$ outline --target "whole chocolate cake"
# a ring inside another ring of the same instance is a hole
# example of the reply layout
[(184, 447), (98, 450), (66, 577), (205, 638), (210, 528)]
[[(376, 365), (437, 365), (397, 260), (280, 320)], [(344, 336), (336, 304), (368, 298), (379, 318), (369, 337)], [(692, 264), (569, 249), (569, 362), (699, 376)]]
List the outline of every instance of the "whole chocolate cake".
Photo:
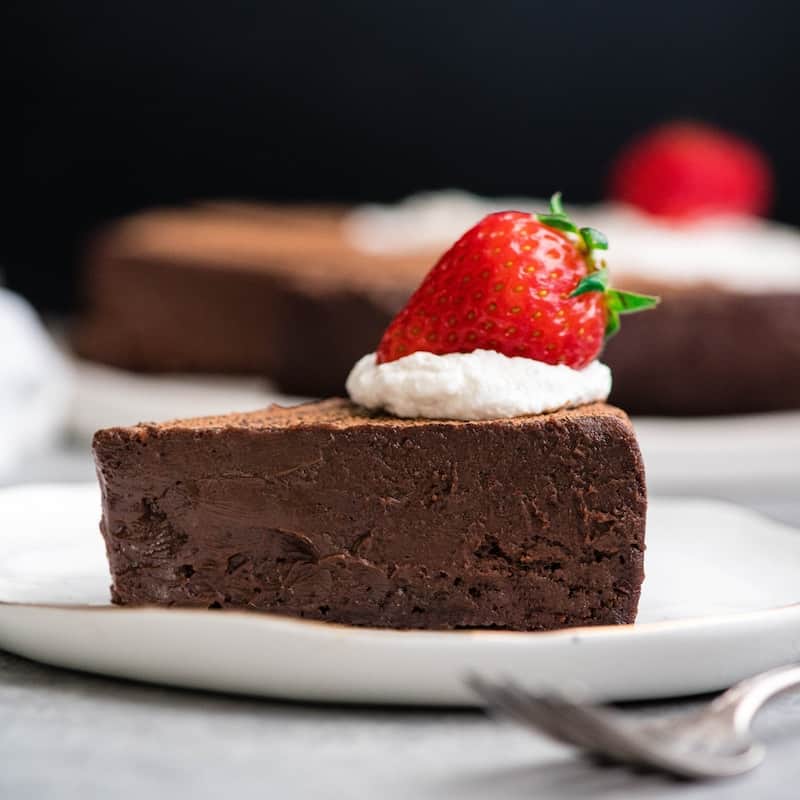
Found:
[[(84, 357), (124, 368), (146, 371), (258, 374), (269, 376), (285, 391), (310, 396), (340, 394), (353, 361), (374, 346), (396, 312), (402, 307), (449, 236), (456, 236), (486, 211), (487, 202), (446, 196), (418, 203), (411, 211), (388, 209), (378, 230), (359, 237), (344, 209), (285, 208), (222, 204), (150, 211), (121, 221), (103, 232), (88, 251), (85, 276), (86, 308), (75, 331), (74, 346)], [(631, 213), (596, 211), (591, 220), (612, 235), (620, 286), (645, 284), (655, 293), (670, 298), (647, 322), (633, 321), (634, 333), (611, 341), (604, 357), (615, 372), (612, 400), (632, 413), (676, 415), (735, 413), (800, 408), (800, 239), (794, 231), (765, 223), (742, 222), (683, 233)], [(738, 337), (741, 320), (757, 320), (761, 337)], [(367, 233), (376, 227), (374, 214), (362, 220)], [(369, 249), (373, 242), (389, 244)]]

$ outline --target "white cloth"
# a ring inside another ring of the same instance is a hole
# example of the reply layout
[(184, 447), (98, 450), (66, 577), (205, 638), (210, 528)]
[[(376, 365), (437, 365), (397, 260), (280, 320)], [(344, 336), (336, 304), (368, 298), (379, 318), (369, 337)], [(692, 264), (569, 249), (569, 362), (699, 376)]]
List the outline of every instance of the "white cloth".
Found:
[(0, 480), (24, 457), (44, 448), (62, 431), (69, 409), (71, 394), (71, 378), (69, 368), (31, 307), (20, 297), (0, 287)]

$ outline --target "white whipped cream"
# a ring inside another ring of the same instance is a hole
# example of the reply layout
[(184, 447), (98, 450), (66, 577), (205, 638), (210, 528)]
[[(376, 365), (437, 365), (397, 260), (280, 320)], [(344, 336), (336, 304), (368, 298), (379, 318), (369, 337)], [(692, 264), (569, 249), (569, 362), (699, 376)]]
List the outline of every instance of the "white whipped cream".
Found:
[(441, 355), (420, 351), (394, 361), (378, 364), (374, 353), (365, 356), (356, 363), (347, 379), (347, 391), (354, 402), (372, 409), (383, 409), (399, 417), (468, 420), (507, 418), (531, 414), (538, 414), (605, 400), (611, 390), (611, 373), (607, 366), (595, 360), (581, 371), (562, 365), (552, 365), (522, 357), (509, 357), (495, 351), (477, 350), (472, 352)]
[[(751, 217), (725, 216), (678, 223), (653, 217), (620, 205), (602, 205), (584, 208), (567, 207), (578, 224), (596, 227), (606, 234), (610, 243), (607, 260), (617, 284), (635, 286), (636, 277), (683, 285), (711, 283), (742, 291), (765, 292), (777, 290), (800, 291), (800, 231), (790, 226)], [(546, 201), (527, 198), (482, 198), (458, 190), (417, 194), (393, 206), (367, 205), (353, 210), (346, 221), (346, 234), (355, 247), (369, 253), (386, 253), (444, 249), (487, 214), (499, 210), (513, 209), (532, 213), (547, 209)]]
[(608, 262), (613, 275), (628, 279), (633, 287), (635, 278), (688, 286), (705, 283), (747, 292), (800, 291), (800, 231), (790, 226), (752, 217), (727, 215), (684, 222), (673, 222), (646, 215), (628, 207), (611, 205), (574, 212), (573, 218), (601, 230), (609, 239)]
[(461, 190), (451, 189), (414, 194), (394, 205), (367, 204), (354, 208), (345, 218), (345, 234), (353, 246), (364, 252), (374, 254), (391, 254), (443, 248), (453, 243), (464, 233), (486, 215), (499, 210), (544, 211), (548, 206), (547, 201), (528, 198), (483, 198)]

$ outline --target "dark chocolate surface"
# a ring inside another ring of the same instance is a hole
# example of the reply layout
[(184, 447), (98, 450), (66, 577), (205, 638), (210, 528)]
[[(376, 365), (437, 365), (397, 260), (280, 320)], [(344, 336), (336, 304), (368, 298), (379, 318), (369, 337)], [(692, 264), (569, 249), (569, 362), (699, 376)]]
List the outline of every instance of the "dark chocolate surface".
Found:
[(475, 423), (400, 420), (366, 413), (344, 400), (330, 400), (293, 410), (273, 409), (253, 414), (99, 431), (93, 444), (103, 495), (103, 530), (112, 570), (114, 601), (126, 604), (158, 604), (251, 609), (359, 625), (429, 628), (492, 627), (525, 630), (627, 622), (634, 620), (642, 578), (646, 498), (642, 463), (631, 426), (622, 412), (602, 404), (541, 416)]

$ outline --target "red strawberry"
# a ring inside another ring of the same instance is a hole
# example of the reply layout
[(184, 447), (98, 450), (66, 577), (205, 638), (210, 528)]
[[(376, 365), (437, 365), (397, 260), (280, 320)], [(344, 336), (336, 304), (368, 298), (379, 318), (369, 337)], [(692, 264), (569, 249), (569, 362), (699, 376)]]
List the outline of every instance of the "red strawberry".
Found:
[(490, 214), (461, 237), (437, 262), (405, 307), (386, 329), (377, 351), (377, 363), (390, 362), (419, 350), (442, 354), (484, 349), (582, 369), (599, 354), (605, 337), (614, 333), (619, 325), (619, 314), (654, 306), (656, 299), (609, 289), (604, 262), (596, 263), (595, 251), (607, 249), (606, 239), (599, 232), (589, 228), (578, 229), (563, 211), (559, 194), (553, 196), (550, 214), (540, 215), (511, 211)]
[(610, 194), (612, 199), (631, 204), (652, 214), (678, 218), (688, 218), (727, 213), (764, 214), (769, 210), (773, 188), (773, 176), (768, 161), (752, 144), (733, 135), (705, 125), (679, 122), (665, 125), (646, 133), (624, 150), (613, 166), (610, 179)]

